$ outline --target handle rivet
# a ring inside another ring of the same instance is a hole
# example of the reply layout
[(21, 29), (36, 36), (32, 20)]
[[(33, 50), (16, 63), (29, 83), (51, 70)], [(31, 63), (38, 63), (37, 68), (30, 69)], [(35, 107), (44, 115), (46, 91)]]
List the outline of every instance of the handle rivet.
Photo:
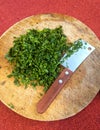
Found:
[(63, 82), (63, 80), (60, 79), (59, 82), (61, 85)]
[(67, 75), (69, 75), (69, 72), (67, 71), (64, 73)]

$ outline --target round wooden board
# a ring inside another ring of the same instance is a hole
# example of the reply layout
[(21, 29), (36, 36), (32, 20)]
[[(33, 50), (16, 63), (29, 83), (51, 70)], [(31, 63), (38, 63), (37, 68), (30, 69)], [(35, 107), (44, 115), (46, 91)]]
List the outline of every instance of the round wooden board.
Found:
[[(88, 27), (78, 20), (72, 17), (64, 15), (56, 14), (41, 14), (43, 15), (38, 15), (29, 17), (22, 20), (14, 25), (10, 28), (1, 36), (0, 41), (0, 100), (6, 105), (10, 108), (12, 107), (12, 110), (25, 117), (36, 120), (48, 121), (64, 119), (72, 116), (76, 114), (86, 107), (93, 99), (98, 92), (100, 88), (100, 44), (99, 40), (96, 36)], [(38, 88), (34, 89), (31, 86), (24, 90), (24, 86), (16, 87), (13, 82), (15, 80), (12, 78), (7, 78), (7, 76), (11, 71), (11, 67), (10, 65), (4, 57), (7, 52), (8, 52), (9, 48), (13, 46), (13, 37), (18, 36), (25, 33), (29, 29), (36, 28), (34, 29), (53, 28), (58, 27), (60, 24), (63, 28), (64, 33), (68, 36), (69, 40), (73, 42), (74, 41), (80, 38), (81, 38), (88, 42), (96, 48), (94, 52), (85, 60), (73, 75), (66, 85), (64, 86), (62, 90), (59, 94), (55, 99), (46, 112), (42, 114), (37, 113), (36, 107), (37, 103), (42, 97), (39, 93), (43, 93), (43, 88), (38, 86), (36, 87)]]

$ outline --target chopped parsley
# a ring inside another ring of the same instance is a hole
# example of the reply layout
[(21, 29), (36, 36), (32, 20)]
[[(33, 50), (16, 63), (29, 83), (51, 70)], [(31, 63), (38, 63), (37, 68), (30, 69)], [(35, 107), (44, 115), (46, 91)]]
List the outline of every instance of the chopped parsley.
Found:
[(20, 37), (15, 37), (14, 42), (13, 40), (14, 45), (13, 46), (5, 56), (8, 61), (13, 65), (13, 68), (12, 73), (7, 77), (14, 77), (14, 83), (19, 86), (20, 85), (24, 85), (26, 89), (27, 88), (29, 84), (30, 85), (34, 87), (38, 85), (40, 86), (44, 86), (44, 91), (46, 92), (57, 77), (58, 75), (61, 71), (60, 60), (64, 53), (67, 53), (67, 58), (70, 56), (81, 47), (81, 46), (80, 42), (76, 44), (69, 43), (66, 36), (63, 33), (62, 27), (61, 26), (59, 27), (54, 29), (44, 28), (43, 30), (39, 30), (31, 29), (26, 32), (27, 33), (19, 36)]
[(14, 109), (14, 105), (11, 103), (9, 103), (8, 106), (12, 109)]

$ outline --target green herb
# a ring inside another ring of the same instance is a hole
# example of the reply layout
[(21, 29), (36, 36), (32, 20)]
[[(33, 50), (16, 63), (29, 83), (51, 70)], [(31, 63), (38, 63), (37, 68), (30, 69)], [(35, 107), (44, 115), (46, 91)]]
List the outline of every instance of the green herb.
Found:
[(14, 45), (5, 56), (8, 61), (13, 65), (13, 69), (11, 74), (7, 76), (9, 77), (9, 78), (13, 76), (15, 79), (14, 83), (19, 86), (19, 85), (23, 84), (27, 89), (28, 85), (32, 85), (34, 87), (38, 85), (43, 86), (44, 86), (44, 91), (47, 91), (56, 78), (60, 72), (61, 71), (60, 60), (64, 53), (67, 53), (67, 58), (80, 48), (80, 43), (75, 44), (69, 43), (68, 44), (67, 38), (63, 33), (62, 27), (61, 26), (59, 27), (54, 29), (50, 29), (46, 28), (42, 30), (36, 30), (34, 29), (30, 30), (29, 29), (27, 33), (16, 38), (13, 40)]
[(11, 103), (7, 105), (11, 106), (9, 107), (13, 109), (14, 109), (14, 105)]

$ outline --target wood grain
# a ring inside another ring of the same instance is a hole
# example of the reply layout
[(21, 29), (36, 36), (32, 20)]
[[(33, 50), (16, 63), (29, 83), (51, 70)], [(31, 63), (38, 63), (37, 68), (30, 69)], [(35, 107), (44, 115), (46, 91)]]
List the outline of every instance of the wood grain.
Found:
[[(100, 88), (100, 42), (96, 35), (95, 35), (91, 29), (84, 24), (78, 20), (72, 17), (64, 15), (56, 14), (44, 14), (40, 15), (37, 15), (29, 17), (20, 21), (8, 29), (0, 38), (0, 99), (6, 106), (10, 108), (10, 104), (14, 104), (14, 108), (12, 108), (12, 110), (25, 117), (36, 120), (41, 120), (45, 121), (56, 120), (64, 119), (72, 116), (76, 114), (80, 111), (84, 109), (93, 99), (98, 92)], [(35, 88), (34, 90), (30, 85), (27, 89), (24, 89), (24, 86), (16, 87), (13, 82), (15, 80), (12, 78), (7, 78), (7, 76), (12, 70), (11, 66), (4, 57), (7, 52), (8, 52), (9, 48), (13, 46), (13, 37), (22, 34), (26, 33), (27, 30), (33, 28), (38, 29), (42, 29), (47, 27), (50, 28), (54, 28), (59, 26), (60, 25), (61, 25), (65, 34), (68, 38), (72, 42), (80, 38), (81, 38), (88, 42), (96, 48), (94, 52), (86, 59), (73, 75), (71, 78), (56, 98), (52, 103), (46, 112), (42, 114), (39, 114), (36, 109), (37, 102), (42, 98), (41, 93), (44, 94), (43, 91), (43, 87), (37, 86), (36, 90)]]

